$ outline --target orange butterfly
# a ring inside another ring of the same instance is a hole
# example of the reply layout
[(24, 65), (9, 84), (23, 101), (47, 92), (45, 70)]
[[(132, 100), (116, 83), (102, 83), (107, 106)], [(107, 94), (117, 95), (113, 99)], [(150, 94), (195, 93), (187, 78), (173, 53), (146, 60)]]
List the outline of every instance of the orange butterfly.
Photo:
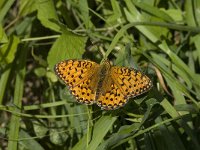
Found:
[(96, 103), (101, 109), (110, 110), (116, 109), (125, 105), (130, 97), (134, 97), (142, 94), (143, 93), (148, 91), (152, 87), (152, 83), (149, 77), (134, 69), (125, 67), (112, 66), (108, 60), (104, 60), (102, 64), (98, 64), (92, 61), (86, 60), (65, 60), (55, 65), (55, 71), (57, 75), (69, 88), (71, 92), (76, 98), (78, 102), (83, 103), (90, 105)]

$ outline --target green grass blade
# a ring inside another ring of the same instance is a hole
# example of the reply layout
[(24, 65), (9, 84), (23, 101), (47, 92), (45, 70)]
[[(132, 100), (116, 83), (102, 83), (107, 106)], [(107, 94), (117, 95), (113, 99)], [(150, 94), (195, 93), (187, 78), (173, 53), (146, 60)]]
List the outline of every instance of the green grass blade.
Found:
[[(14, 94), (14, 99), (13, 104), (16, 106), (15, 111), (20, 111), (22, 104), (23, 90), (24, 84), (24, 80), (26, 71), (25, 67), (26, 65), (27, 49), (23, 48), (20, 50), (24, 52), (19, 56), (18, 62), (19, 60), (19, 64), (16, 69), (17, 74), (16, 75), (15, 89)], [(22, 119), (18, 116), (12, 115), (11, 118), (9, 127), (9, 131), (8, 138), (9, 136), (8, 143), (8, 149), (11, 150), (15, 150), (19, 149), (17, 147), (18, 143), (17, 140), (19, 137), (20, 119)]]

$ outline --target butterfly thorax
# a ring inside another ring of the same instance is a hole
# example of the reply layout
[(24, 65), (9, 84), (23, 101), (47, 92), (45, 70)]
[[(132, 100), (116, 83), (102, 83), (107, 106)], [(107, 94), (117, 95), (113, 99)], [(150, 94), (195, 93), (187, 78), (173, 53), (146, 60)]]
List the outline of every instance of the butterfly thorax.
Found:
[(105, 75), (109, 73), (111, 66), (109, 61), (107, 60), (105, 60), (105, 62), (104, 60), (100, 66), (100, 73), (101, 77), (105, 77)]

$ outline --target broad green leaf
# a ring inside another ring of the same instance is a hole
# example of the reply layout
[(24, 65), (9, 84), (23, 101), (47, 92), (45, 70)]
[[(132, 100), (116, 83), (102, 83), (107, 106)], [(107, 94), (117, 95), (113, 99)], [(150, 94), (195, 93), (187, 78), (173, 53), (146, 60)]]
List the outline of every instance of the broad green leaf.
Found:
[(73, 33), (69, 31), (63, 31), (62, 35), (59, 37), (53, 45), (48, 55), (48, 58), (47, 58), (49, 66), (52, 69), (56, 63), (57, 63), (62, 60), (71, 59), (77, 58), (75, 59), (81, 58), (83, 53), (84, 53), (85, 49), (85, 43), (87, 39), (87, 37), (84, 37)]
[(58, 25), (51, 21), (51, 20), (55, 20), (58, 21), (58, 17), (56, 13), (55, 2), (56, 1), (50, 0), (36, 0), (36, 5), (38, 13), (37, 15), (39, 20), (41, 21), (42, 25), (46, 27), (47, 28), (51, 29), (58, 32), (60, 31), (60, 27)]
[(20, 16), (25, 16), (33, 12), (34, 11), (36, 11), (36, 1), (34, 0), (21, 0), (19, 1), (20, 5), (19, 3), (20, 8), (19, 6), (19, 12)]

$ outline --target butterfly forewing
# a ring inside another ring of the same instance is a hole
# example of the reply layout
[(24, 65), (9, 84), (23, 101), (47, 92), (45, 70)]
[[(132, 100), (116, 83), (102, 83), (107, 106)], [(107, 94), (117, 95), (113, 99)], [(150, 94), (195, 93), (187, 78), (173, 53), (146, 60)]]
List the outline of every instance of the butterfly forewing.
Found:
[(141, 73), (141, 72), (131, 68), (121, 67), (119, 67), (115, 66), (111, 68), (111, 72), (112, 78), (113, 78), (116, 85), (121, 89), (122, 93), (128, 97), (134, 97), (142, 94), (143, 93), (148, 91), (152, 86), (151, 80), (145, 75)]
[[(55, 65), (55, 71), (57, 75), (61, 80), (65, 82), (66, 85), (68, 85), (71, 92), (76, 98), (78, 102), (89, 104), (93, 104), (95, 101), (96, 92), (97, 82), (93, 82), (96, 80), (99, 80), (94, 77), (97, 77), (99, 68), (100, 65), (94, 62), (86, 60), (67, 60), (59, 63)], [(92, 77), (93, 75), (93, 79)]]

